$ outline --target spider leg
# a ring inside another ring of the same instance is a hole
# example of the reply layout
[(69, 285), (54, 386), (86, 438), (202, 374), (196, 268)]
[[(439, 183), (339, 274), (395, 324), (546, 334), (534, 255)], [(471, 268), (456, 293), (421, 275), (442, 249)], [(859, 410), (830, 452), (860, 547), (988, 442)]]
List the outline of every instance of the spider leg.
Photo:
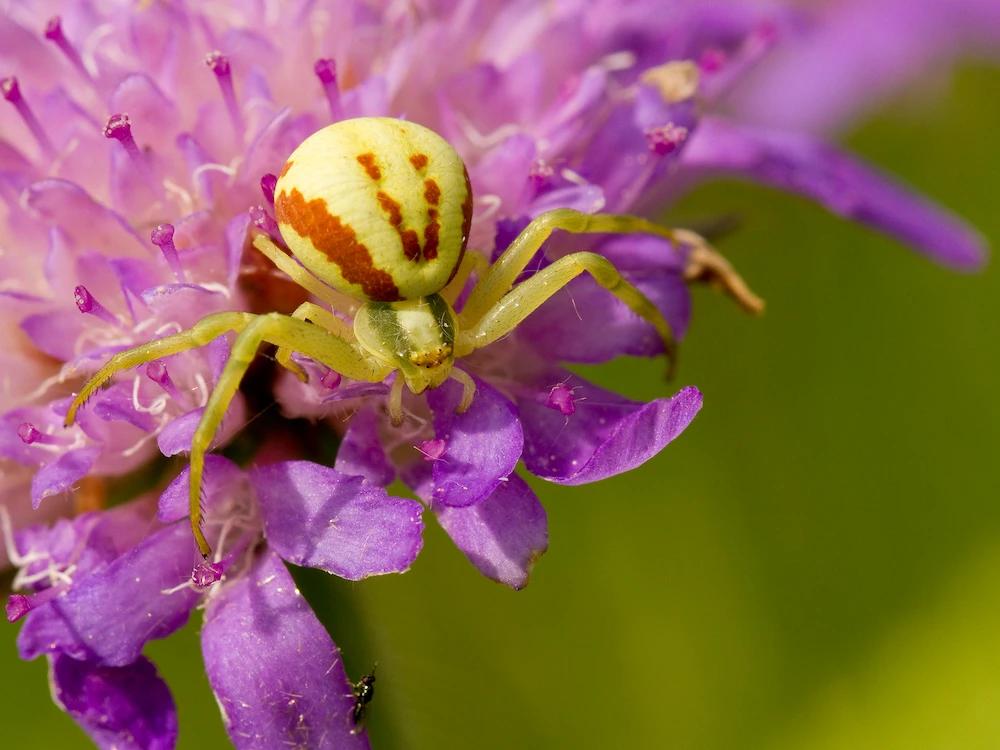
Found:
[[(350, 342), (356, 341), (352, 328), (345, 322), (328, 310), (310, 302), (304, 302), (292, 313), (290, 317), (301, 320), (310, 320), (336, 336)], [(304, 370), (290, 358), (292, 350), (286, 347), (280, 347), (277, 351), (275, 357), (278, 363), (295, 374), (301, 381), (306, 382), (308, 378)]]
[(269, 343), (304, 354), (353, 379), (374, 382), (384, 379), (391, 369), (361, 351), (352, 343), (321, 327), (305, 321), (276, 313), (254, 316), (235, 340), (228, 361), (211, 394), (202, 417), (193, 435), (190, 462), (190, 521), (199, 550), (207, 560), (211, 550), (201, 530), (200, 490), (205, 454), (249, 366), (262, 343)]
[(456, 301), (465, 287), (470, 275), (475, 271), (478, 281), (482, 279), (489, 266), (488, 260), (482, 253), (472, 250), (467, 250), (454, 277), (439, 294), (453, 307)]
[(556, 229), (578, 234), (597, 233), (620, 234), (645, 233), (663, 237), (674, 242), (679, 240), (677, 233), (670, 229), (634, 216), (610, 214), (586, 214), (566, 208), (552, 210), (539, 216), (522, 231), (474, 288), (459, 317), (460, 328), (466, 330), (473, 328), (479, 321), (510, 289), (540, 247)]
[(64, 422), (65, 426), (71, 426), (80, 407), (118, 371), (129, 369), (158, 359), (207, 344), (219, 336), (233, 330), (238, 331), (243, 330), (254, 316), (248, 313), (227, 312), (208, 316), (191, 328), (169, 336), (164, 337), (116, 354), (85, 384), (70, 406)]
[(337, 311), (353, 316), (360, 305), (357, 301), (326, 285), (314, 276), (291, 256), (278, 247), (266, 233), (257, 233), (253, 240), (253, 246), (274, 263), (276, 267), (287, 275), (296, 283)]
[(676, 346), (669, 326), (653, 303), (637, 289), (625, 280), (610, 261), (597, 253), (580, 252), (564, 256), (520, 284), (504, 296), (485, 312), (473, 327), (460, 333), (456, 348), (456, 356), (463, 356), (476, 349), (488, 345), (511, 331), (543, 303), (571, 280), (585, 271), (638, 315), (653, 325), (662, 338), (670, 364), (668, 377), (672, 376), (676, 360)]

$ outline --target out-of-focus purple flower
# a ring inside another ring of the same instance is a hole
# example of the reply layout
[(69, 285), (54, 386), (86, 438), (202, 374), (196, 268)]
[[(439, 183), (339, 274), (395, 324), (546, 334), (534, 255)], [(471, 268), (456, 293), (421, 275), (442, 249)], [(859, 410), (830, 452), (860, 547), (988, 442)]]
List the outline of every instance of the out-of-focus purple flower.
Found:
[(942, 85), (955, 61), (981, 59), (1000, 61), (1000, 4), (992, 0), (827, 0), (803, 10), (796, 32), (770, 57), (741, 89), (733, 92), (732, 104), (742, 117), (761, 125), (824, 133), (853, 123), (865, 114), (908, 89), (921, 101), (927, 101), (929, 93)]
[[(698, 0), (425, 2), (295, 1), (279, 5), (244, 0), (131, 4), (45, 0), (0, 10), (0, 202), (0, 368), (0, 500), (10, 508), (6, 547), (19, 572), (7, 617), (24, 622), (19, 643), (23, 657), (48, 656), (55, 699), (104, 747), (171, 747), (177, 725), (169, 693), (141, 652), (144, 642), (171, 634), (203, 603), (205, 666), (236, 746), (364, 747), (349, 723), (350, 693), (336, 647), (297, 592), (281, 560), (354, 579), (407, 569), (420, 548), (420, 506), (381, 489), (399, 476), (423, 502), (483, 575), (520, 589), (549, 543), (545, 511), (516, 466), (552, 482), (574, 486), (640, 466), (680, 434), (699, 411), (702, 395), (692, 386), (650, 403), (635, 402), (590, 384), (561, 365), (664, 353), (657, 332), (586, 277), (576, 279), (508, 337), (460, 361), (478, 385), (471, 409), (458, 416), (456, 383), (404, 400), (407, 423), (394, 429), (384, 414), (389, 383), (356, 383), (300, 357), (307, 384), (286, 372), (248, 384), (246, 395), (274, 394), (286, 418), (322, 420), (344, 433), (334, 469), (295, 459), (296, 440), (255, 430), (242, 397), (234, 401), (215, 440), (220, 446), (239, 431), (258, 441), (255, 467), (245, 470), (218, 456), (206, 463), (203, 510), (217, 556), (193, 571), (184, 473), (160, 496), (156, 519), (147, 499), (43, 527), (24, 527), (28, 503), (51, 513), (59, 499), (90, 494), (102, 505), (101, 477), (116, 477), (187, 450), (209, 395), (230, 353), (226, 338), (123, 374), (91, 400), (71, 429), (61, 427), (72, 391), (114, 353), (179, 330), (217, 311), (290, 312), (308, 296), (250, 248), (249, 236), (260, 230), (279, 240), (272, 215), (275, 179), (289, 153), (308, 135), (336, 119), (363, 116), (404, 116), (441, 132), (465, 158), (476, 198), (469, 246), (494, 260), (532, 219), (552, 208), (649, 214), (690, 184), (718, 173), (736, 174), (808, 196), (832, 210), (894, 236), (941, 263), (967, 269), (982, 262), (982, 242), (964, 225), (853, 158), (809, 138), (751, 129), (711, 113), (795, 28), (797, 13)], [(551, 238), (526, 274), (580, 248), (599, 251), (655, 304), (680, 338), (690, 318), (689, 282), (722, 283), (751, 310), (759, 304), (724, 260), (695, 235), (679, 233), (677, 243), (644, 236)]]

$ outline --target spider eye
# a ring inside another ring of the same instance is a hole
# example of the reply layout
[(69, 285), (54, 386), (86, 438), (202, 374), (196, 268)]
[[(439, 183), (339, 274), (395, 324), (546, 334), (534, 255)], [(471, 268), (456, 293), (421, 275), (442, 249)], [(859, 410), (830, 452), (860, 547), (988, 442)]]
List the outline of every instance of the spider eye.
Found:
[(471, 225), (472, 194), (467, 171), (456, 151), (436, 133), (414, 123), (388, 118), (359, 118), (335, 123), (310, 136), (289, 157), (275, 187), (275, 212), (281, 233), (293, 254), (318, 277), (345, 293), (362, 299), (387, 302), (424, 297), (440, 291), (457, 271), (465, 249)]

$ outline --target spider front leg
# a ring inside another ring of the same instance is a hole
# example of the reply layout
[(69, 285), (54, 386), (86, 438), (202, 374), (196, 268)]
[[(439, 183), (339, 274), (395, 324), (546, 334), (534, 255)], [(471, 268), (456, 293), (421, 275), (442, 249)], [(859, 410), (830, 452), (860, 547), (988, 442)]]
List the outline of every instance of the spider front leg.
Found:
[(116, 354), (87, 382), (71, 403), (64, 422), (66, 427), (71, 426), (80, 407), (117, 372), (133, 368), (143, 364), (207, 344), (219, 336), (230, 331), (241, 331), (254, 316), (248, 313), (234, 312), (227, 312), (208, 316), (191, 328), (169, 336), (164, 337)]
[(207, 560), (212, 552), (201, 529), (201, 517), (200, 492), (205, 454), (249, 366), (262, 343), (270, 343), (291, 351), (297, 351), (352, 379), (380, 383), (392, 369), (359, 350), (356, 346), (322, 327), (285, 315), (270, 313), (257, 316), (247, 325), (235, 340), (228, 360), (210, 396), (204, 412), (192, 438), (189, 493), (191, 525), (199, 551)]
[[(610, 214), (586, 214), (570, 209), (555, 209), (539, 216), (522, 231), (474, 288), (459, 317), (460, 329), (467, 332), (456, 355), (461, 356), (494, 340), (509, 331), (556, 291), (581, 272), (589, 271), (598, 282), (656, 328), (664, 342), (671, 374), (676, 366), (676, 344), (668, 325), (654, 305), (640, 292), (625, 280), (609, 261), (594, 253), (577, 253), (560, 259), (519, 286), (508, 296), (508, 291), (541, 246), (556, 229), (580, 234), (591, 233), (624, 234), (640, 233), (653, 234), (677, 243), (678, 236), (673, 230), (633, 216)], [(515, 297), (510, 296), (526, 286), (526, 289)], [(519, 310), (515, 303), (528, 308)]]
[(487, 310), (472, 328), (459, 334), (455, 355), (462, 356), (495, 341), (511, 331), (555, 293), (584, 271), (589, 272), (599, 284), (623, 302), (638, 315), (652, 324), (662, 338), (670, 363), (668, 377), (672, 377), (676, 359), (676, 347), (669, 326), (658, 310), (645, 295), (624, 279), (611, 262), (599, 254), (588, 252), (581, 252), (562, 257), (513, 289)]
[[(342, 320), (328, 310), (310, 302), (304, 302), (289, 316), (299, 320), (309, 320), (321, 326), (331, 333), (349, 342), (355, 342), (353, 330)], [(279, 364), (292, 372), (303, 382), (307, 382), (308, 377), (305, 371), (291, 359), (292, 350), (282, 347), (277, 350), (275, 357)]]

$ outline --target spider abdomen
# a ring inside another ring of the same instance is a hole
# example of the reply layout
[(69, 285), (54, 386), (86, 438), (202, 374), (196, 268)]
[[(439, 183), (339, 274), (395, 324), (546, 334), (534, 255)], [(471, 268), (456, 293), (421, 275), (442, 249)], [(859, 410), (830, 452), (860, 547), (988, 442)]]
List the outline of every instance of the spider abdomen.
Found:
[(417, 124), (390, 118), (359, 118), (337, 122), (308, 137), (289, 157), (275, 187), (275, 213), (282, 235), (294, 255), (314, 274), (346, 294), (365, 300), (387, 302), (425, 297), (441, 290), (454, 275), (465, 251), (471, 220), (472, 195), (464, 163), (451, 146), (438, 135)]

